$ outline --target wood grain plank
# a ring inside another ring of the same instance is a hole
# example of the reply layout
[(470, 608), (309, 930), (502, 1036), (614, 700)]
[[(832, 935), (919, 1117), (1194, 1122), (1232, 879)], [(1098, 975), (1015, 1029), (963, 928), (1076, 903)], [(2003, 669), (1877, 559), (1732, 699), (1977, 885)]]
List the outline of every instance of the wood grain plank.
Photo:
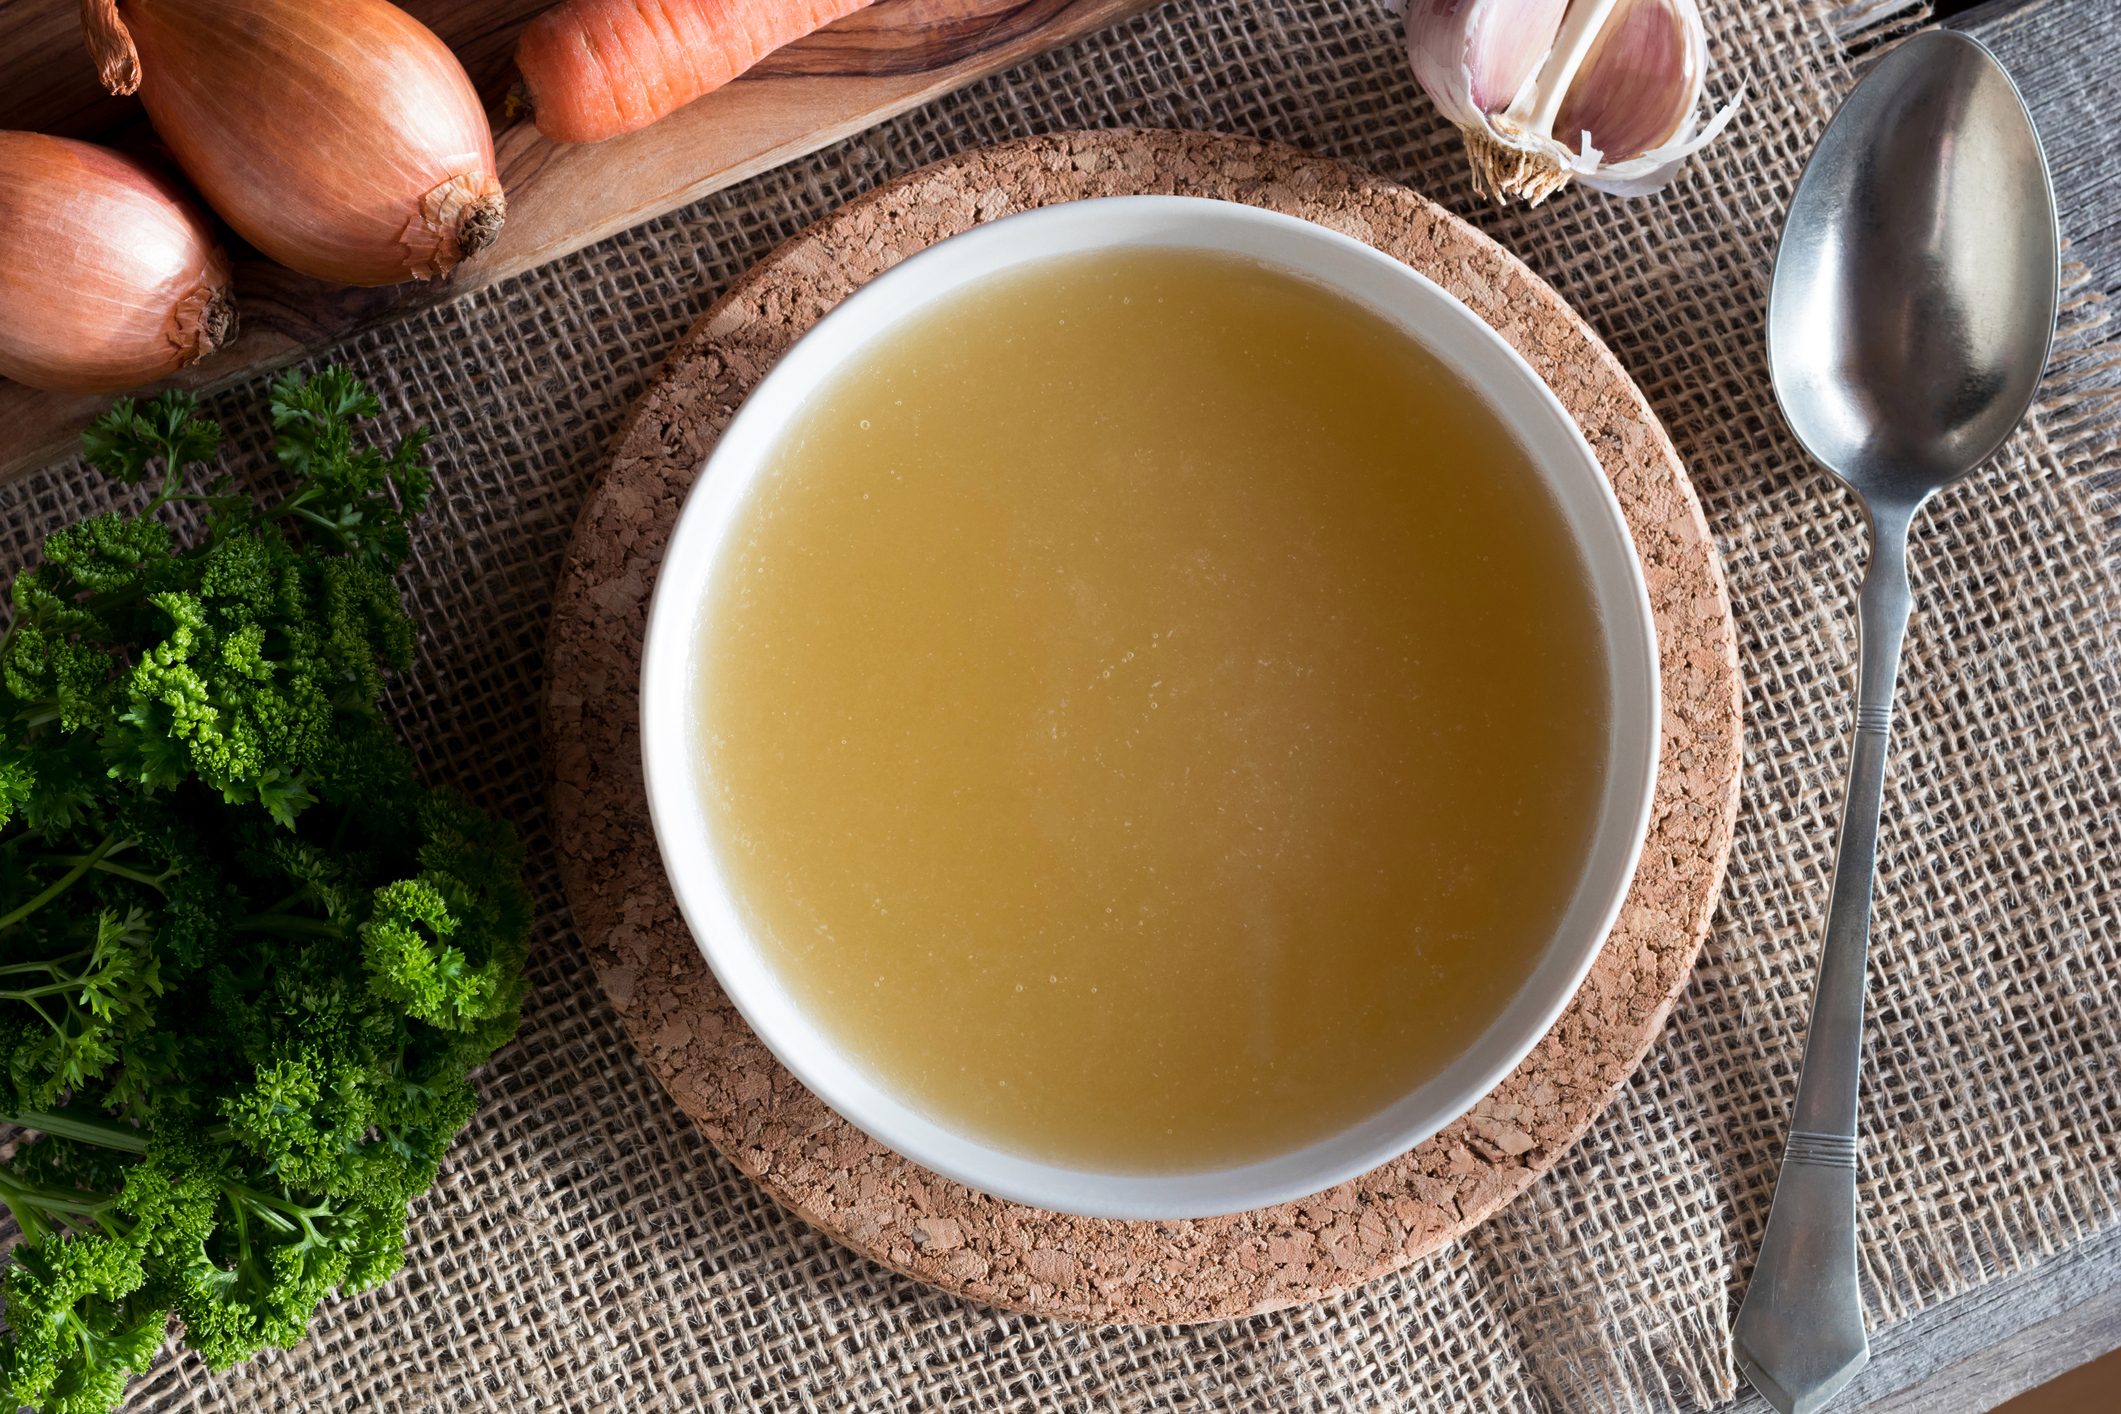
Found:
[[(2029, 1269), (1962, 1292), (1898, 1324), (1872, 1330), (1872, 1360), (1833, 1406), (1850, 1414), (1983, 1414), (2017, 1395), (2121, 1345), (2121, 1229), (2078, 1238), (2075, 1244)], [(1764, 1399), (1741, 1384), (1739, 1397), (1722, 1414), (1774, 1414)], [(2085, 1414), (2121, 1407), (2121, 1400), (2087, 1408)]]
[[(283, 364), (362, 329), (518, 274), (837, 140), (997, 70), (1151, 8), (1161, 0), (886, 0), (775, 54), (743, 79), (640, 132), (592, 146), (561, 146), (545, 141), (526, 118), (496, 128), (496, 149), (511, 211), (499, 242), (446, 281), (359, 291), (315, 281), (273, 265), (230, 238), (244, 329), (235, 344), (172, 382), (178, 386), (208, 389)], [(32, 126), (105, 140), (134, 151), (152, 151), (153, 139), (133, 104), (101, 98), (80, 46), (71, 0), (0, 0), (0, 128)], [(407, 0), (406, 6), (453, 44), (496, 111), (513, 79), (512, 52), (517, 31), (547, 0)], [(109, 402), (107, 397), (52, 395), (0, 380), (0, 481), (64, 455), (83, 424)]]

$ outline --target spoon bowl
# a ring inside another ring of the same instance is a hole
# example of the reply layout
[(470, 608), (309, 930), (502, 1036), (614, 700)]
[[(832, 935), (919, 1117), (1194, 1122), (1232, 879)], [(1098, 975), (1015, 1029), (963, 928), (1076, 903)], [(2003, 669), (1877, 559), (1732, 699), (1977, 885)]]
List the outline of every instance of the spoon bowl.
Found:
[(1971, 470), (1997, 449), (2023, 418), (2046, 362), (2057, 312), (2059, 245), (2052, 192), (2036, 132), (2010, 78), (1983, 45), (1942, 29), (1912, 38), (1879, 64), (1841, 108), (1808, 164), (1793, 198), (1775, 263), (1767, 318), (1771, 378), (1785, 416), (1809, 453), (1871, 500), (1914, 501)]
[(1894, 686), (1910, 607), (1905, 548), (1913, 515), (1936, 490), (1970, 472), (2000, 446), (2025, 415), (2047, 360), (2058, 307), (2059, 241), (2051, 184), (2032, 120), (2008, 75), (1980, 43), (1944, 30), (1909, 39), (1874, 67), (1834, 117), (1796, 188), (1777, 255), (1767, 317), (1770, 372), (1786, 419), (1809, 452), (1856, 491), (1868, 516), (1871, 546), (1858, 606), (1859, 652), (1849, 776), (1798, 1093), (1766, 1233), (1733, 1333), (1739, 1363), (1755, 1387), (1783, 1414), (1811, 1414), (1841, 1391), (1869, 1358), (1856, 1265), (1857, 1088), (1872, 886)]

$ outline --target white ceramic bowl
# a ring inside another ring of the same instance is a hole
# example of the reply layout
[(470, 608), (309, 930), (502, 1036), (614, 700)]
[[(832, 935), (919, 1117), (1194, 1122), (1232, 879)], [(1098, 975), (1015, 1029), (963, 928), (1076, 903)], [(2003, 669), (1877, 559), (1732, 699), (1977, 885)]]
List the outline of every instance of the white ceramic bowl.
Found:
[[(1018, 215), (966, 232), (902, 263), (844, 302), (802, 339), (751, 395), (722, 438), (683, 509), (661, 569), (647, 625), (641, 688), (641, 734), (649, 804), (668, 875), (685, 918), (721, 985), (765, 1044), (813, 1092), (876, 1139), (928, 1168), (994, 1195), (1061, 1212), (1127, 1219), (1170, 1219), (1224, 1214), (1306, 1196), (1358, 1175), (1408, 1150), (1469, 1109), (1525, 1056), (1571, 998), (1615, 920), (1645, 837), (1657, 755), (1660, 705), (1651, 609), (1624, 519), (1595, 458), (1568, 414), (1528, 363), (1461, 302), (1410, 268), (1356, 240), (1302, 220), (1233, 203), (1145, 195), (1077, 202)], [(1606, 642), (1614, 702), (1598, 822), (1579, 888), (1529, 982), (1473, 1046), (1432, 1080), (1344, 1132), (1270, 1159), (1212, 1171), (1149, 1175), (1097, 1172), (1038, 1161), (964, 1135), (911, 1107), (854, 1063), (789, 994), (742, 922), (716, 858), (698, 785), (697, 655), (711, 574), (729, 528), (791, 419), (817, 390), (892, 328), (947, 293), (1002, 270), (1075, 252), (1160, 246), (1211, 250), (1247, 256), (1335, 290), (1396, 323), (1447, 362), (1494, 406), (1552, 489), (1587, 563)]]

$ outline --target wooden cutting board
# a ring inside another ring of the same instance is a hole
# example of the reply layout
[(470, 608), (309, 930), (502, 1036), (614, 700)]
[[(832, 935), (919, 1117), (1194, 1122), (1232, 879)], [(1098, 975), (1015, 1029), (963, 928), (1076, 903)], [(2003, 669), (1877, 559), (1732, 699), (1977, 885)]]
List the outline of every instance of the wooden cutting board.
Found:
[[(380, 321), (459, 295), (544, 263), (888, 118), (973, 80), (1152, 7), (1159, 0), (883, 0), (872, 7), (777, 53), (745, 78), (638, 133), (593, 146), (561, 146), (543, 140), (527, 119), (495, 123), (496, 150), (510, 209), (499, 243), (446, 280), (369, 290), (328, 285), (277, 267), (230, 238), (243, 323), (237, 343), (174, 381), (201, 389), (284, 363)], [(76, 0), (0, 0), (0, 129), (28, 129), (97, 140), (144, 154), (155, 142), (136, 102), (103, 94), (82, 47)], [(517, 32), (551, 0), (397, 0), (454, 47), (496, 116), (515, 78), (512, 55)], [(0, 482), (69, 451), (77, 433), (110, 399), (40, 393), (0, 378)]]

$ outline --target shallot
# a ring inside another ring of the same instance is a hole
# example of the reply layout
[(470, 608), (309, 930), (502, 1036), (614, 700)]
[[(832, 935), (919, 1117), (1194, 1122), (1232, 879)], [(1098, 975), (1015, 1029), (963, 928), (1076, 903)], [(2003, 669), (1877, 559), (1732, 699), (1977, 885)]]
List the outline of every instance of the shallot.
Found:
[(115, 94), (138, 91), (157, 132), (206, 200), (237, 232), (274, 260), (318, 278), (363, 286), (441, 275), (495, 240), (506, 214), (489, 124), (469, 77), (441, 39), (387, 0), (83, 0), (84, 30), (104, 82)]
[(0, 374), (45, 391), (106, 392), (127, 389), (169, 376), (232, 338), (236, 325), (229, 262), (202, 213), (163, 177), (127, 155), (84, 142), (27, 132), (0, 131), (0, 318)]

